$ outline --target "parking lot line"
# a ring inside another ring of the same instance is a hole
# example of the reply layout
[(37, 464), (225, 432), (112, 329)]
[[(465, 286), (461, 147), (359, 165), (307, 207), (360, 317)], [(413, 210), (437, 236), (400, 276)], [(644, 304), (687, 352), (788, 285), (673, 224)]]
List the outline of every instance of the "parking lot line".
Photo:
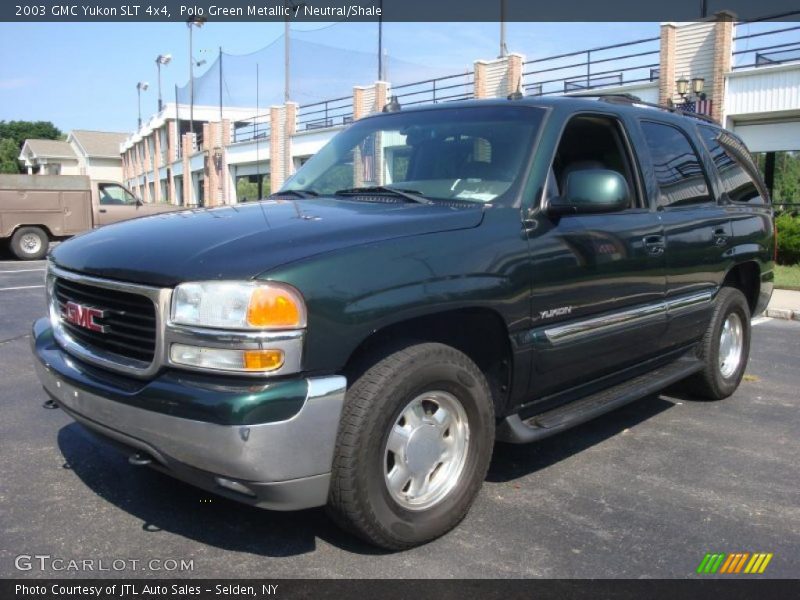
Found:
[(33, 285), (31, 286), (20, 286), (12, 287), (0, 288), (0, 291), (10, 291), (17, 290), (32, 289), (43, 288), (46, 286), (42, 285)]
[(751, 325), (753, 326), (761, 324), (772, 320), (772, 318), (770, 317), (763, 316), (755, 318), (751, 321)]
[(0, 270), (0, 274), (16, 273), (33, 272), (39, 272), (47, 270), (43, 268), (38, 268), (40, 269), (29, 269), (7, 270)]

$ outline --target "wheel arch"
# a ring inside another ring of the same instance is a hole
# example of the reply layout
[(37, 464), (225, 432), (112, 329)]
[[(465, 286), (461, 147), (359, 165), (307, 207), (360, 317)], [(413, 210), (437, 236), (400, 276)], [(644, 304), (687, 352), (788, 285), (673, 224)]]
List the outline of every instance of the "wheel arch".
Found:
[(751, 314), (755, 314), (758, 303), (761, 285), (761, 270), (757, 261), (749, 260), (734, 265), (730, 268), (723, 279), (722, 286), (731, 287), (738, 289), (744, 294), (749, 306)]
[(373, 332), (359, 343), (348, 358), (344, 368), (348, 381), (353, 381), (371, 365), (401, 347), (410, 343), (437, 342), (451, 346), (467, 355), (481, 370), (489, 383), (496, 415), (500, 415), (504, 412), (509, 396), (513, 371), (513, 358), (508, 329), (505, 322), (499, 313), (489, 308), (458, 308), (410, 318), (391, 323)]

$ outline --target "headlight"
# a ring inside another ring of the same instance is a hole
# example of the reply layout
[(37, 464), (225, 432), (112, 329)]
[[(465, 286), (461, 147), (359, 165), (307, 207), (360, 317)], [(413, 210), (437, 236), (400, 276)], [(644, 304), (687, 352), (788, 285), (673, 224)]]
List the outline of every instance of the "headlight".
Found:
[(186, 325), (212, 328), (245, 330), (252, 329), (300, 329), (306, 327), (306, 311), (304, 302), (299, 292), (291, 286), (275, 282), (212, 282), (183, 283), (175, 288), (172, 304), (172, 323)]

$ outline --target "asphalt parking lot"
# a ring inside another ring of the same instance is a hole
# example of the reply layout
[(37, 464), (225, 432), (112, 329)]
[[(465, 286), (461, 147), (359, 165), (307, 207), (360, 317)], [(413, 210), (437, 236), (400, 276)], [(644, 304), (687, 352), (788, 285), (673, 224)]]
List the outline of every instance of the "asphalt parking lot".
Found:
[[(668, 395), (646, 399), (531, 447), (498, 445), (485, 487), (467, 518), (454, 532), (424, 547), (397, 554), (384, 554), (340, 532), (320, 510), (286, 513), (267, 512), (215, 497), (155, 472), (129, 466), (125, 457), (93, 438), (59, 410), (41, 408), (46, 398), (30, 368), (29, 323), (44, 313), (43, 262), (25, 263), (1, 256), (0, 265), (0, 576), (156, 576), (308, 578), (341, 577), (461, 578), (506, 577), (691, 577), (706, 552), (774, 552), (764, 577), (796, 578), (800, 567), (800, 322), (760, 319), (754, 330), (752, 357), (746, 380), (732, 399), (711, 403)], [(16, 571), (15, 556), (39, 553), (68, 559), (193, 560), (193, 571), (172, 573), (135, 570), (96, 572)]]

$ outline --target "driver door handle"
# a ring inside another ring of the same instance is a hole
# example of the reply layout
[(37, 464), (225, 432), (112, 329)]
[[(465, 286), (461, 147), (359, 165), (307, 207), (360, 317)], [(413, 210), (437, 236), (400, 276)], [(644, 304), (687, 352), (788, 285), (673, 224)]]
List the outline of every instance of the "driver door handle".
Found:
[(662, 255), (665, 250), (665, 239), (663, 235), (651, 235), (643, 238), (643, 244), (649, 255), (657, 256)]

